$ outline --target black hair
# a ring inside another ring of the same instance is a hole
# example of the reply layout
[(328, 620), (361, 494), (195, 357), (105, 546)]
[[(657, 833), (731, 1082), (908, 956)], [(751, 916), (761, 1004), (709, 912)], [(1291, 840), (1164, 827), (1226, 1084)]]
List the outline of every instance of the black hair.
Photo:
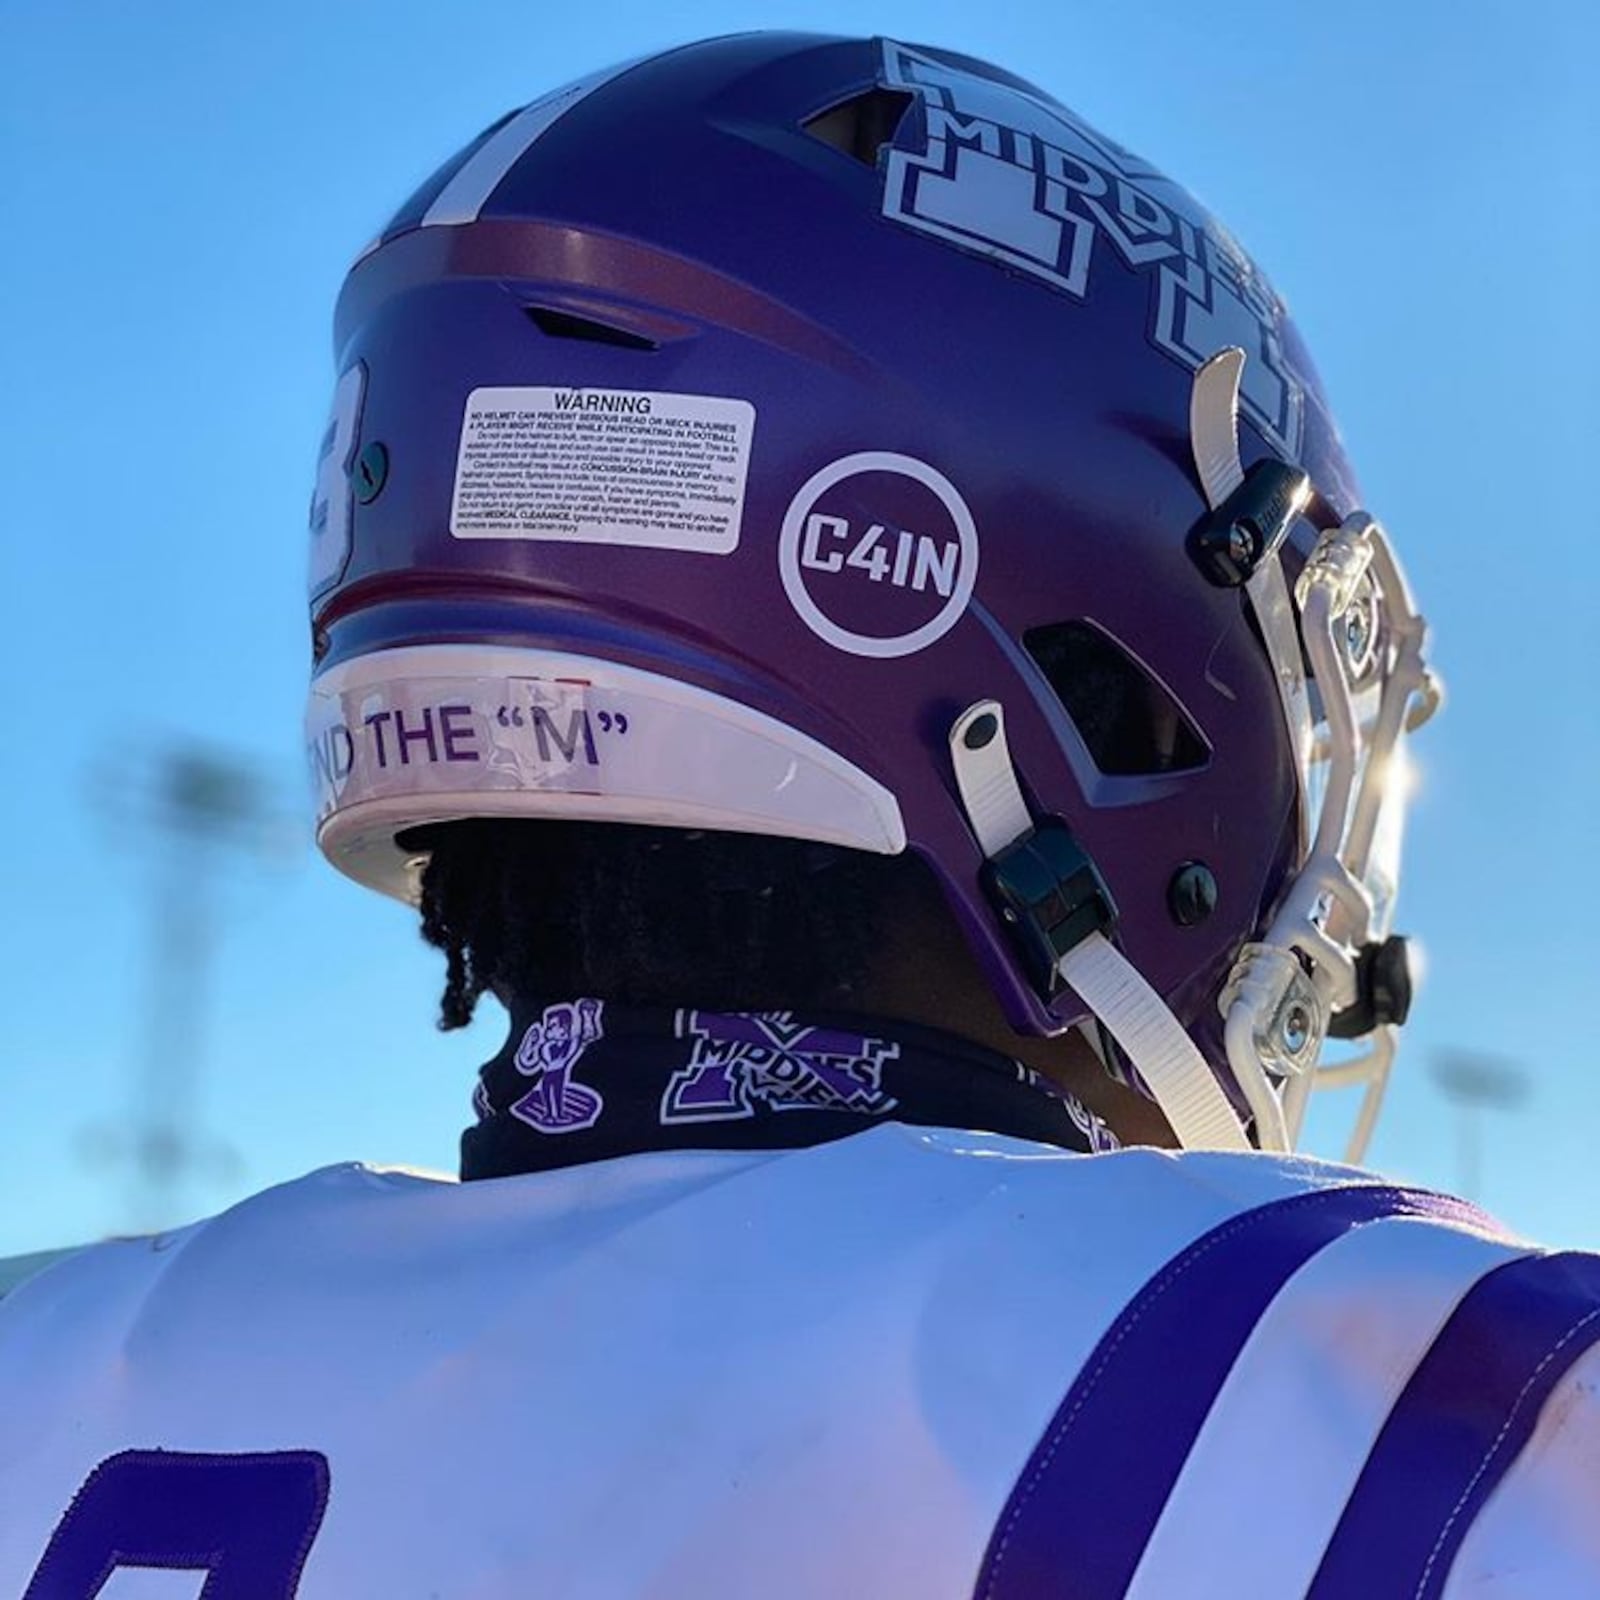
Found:
[(691, 1006), (728, 1010), (863, 1008), (875, 951), (912, 880), (926, 891), (927, 870), (914, 856), (887, 857), (781, 838), (588, 822), (480, 819), (438, 825), (407, 836), (406, 845), (432, 852), (422, 877), (422, 936), (446, 955), (447, 973), (438, 1022), (444, 1030), (467, 1024), (482, 993), (539, 997), (594, 996), (620, 1004)]

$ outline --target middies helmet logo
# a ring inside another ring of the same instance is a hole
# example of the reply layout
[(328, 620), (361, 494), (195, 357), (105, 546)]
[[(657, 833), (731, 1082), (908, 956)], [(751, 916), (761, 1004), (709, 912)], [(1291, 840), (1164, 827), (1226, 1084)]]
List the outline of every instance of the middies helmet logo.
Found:
[(1248, 415), (1277, 448), (1293, 457), (1299, 444), (1303, 388), (1280, 348), (1284, 306), (1237, 243), (1180, 188), (1137, 157), (1097, 133), (1064, 108), (918, 50), (886, 42), (882, 81), (917, 96), (921, 117), (905, 119), (886, 157), (884, 215), (965, 249), (984, 253), (1079, 299), (1087, 297), (1095, 252), (1110, 247), (1151, 279), (1153, 337), (1158, 346), (1195, 370), (1216, 350), (1235, 343), (1250, 355), (1241, 400)]

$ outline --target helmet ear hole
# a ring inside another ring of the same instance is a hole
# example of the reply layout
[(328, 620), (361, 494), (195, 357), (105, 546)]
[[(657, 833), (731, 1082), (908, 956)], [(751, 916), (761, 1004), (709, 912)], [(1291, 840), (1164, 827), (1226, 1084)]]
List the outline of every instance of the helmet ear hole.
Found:
[(871, 168), (876, 167), (879, 148), (891, 141), (913, 98), (909, 93), (875, 88), (817, 114), (801, 124), (806, 133)]
[(1037, 627), (1025, 633), (1023, 644), (1043, 673), (1081, 735), (1095, 765), (1107, 776), (1141, 776), (1194, 770), (1206, 765), (1210, 752), (1198, 731), (1171, 693), (1111, 636), (1089, 621), (1073, 620)]

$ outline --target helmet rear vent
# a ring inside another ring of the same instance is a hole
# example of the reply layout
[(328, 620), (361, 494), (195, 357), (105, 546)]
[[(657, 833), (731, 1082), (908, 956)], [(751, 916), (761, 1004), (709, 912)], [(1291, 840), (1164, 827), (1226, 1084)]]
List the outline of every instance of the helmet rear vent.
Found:
[(914, 96), (903, 92), (875, 88), (815, 115), (801, 125), (805, 132), (869, 167), (875, 168), (880, 147), (891, 141), (903, 115), (912, 102)]
[(603, 321), (548, 307), (531, 305), (524, 307), (527, 317), (548, 337), (581, 340), (641, 351), (655, 351), (659, 349), (657, 341), (633, 330)]
[(1191, 721), (1166, 688), (1113, 638), (1091, 622), (1076, 620), (1036, 627), (1025, 634), (1022, 643), (1044, 674), (1079, 732), (1095, 765), (1107, 776), (1140, 776), (1189, 770), (1205, 766), (1210, 752)]

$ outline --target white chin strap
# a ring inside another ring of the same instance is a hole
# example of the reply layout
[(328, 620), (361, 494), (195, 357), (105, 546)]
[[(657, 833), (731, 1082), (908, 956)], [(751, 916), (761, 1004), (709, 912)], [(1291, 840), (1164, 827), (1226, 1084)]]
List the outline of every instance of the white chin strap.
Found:
[[(1203, 1056), (1159, 995), (1118, 949), (1100, 932), (1090, 932), (1057, 960), (1061, 980), (1075, 991), (1103, 1023), (1144, 1080), (1184, 1148), (1251, 1149), (1247, 1135)], [(993, 860), (1034, 830), (1012, 763), (1000, 703), (990, 700), (974, 704), (955, 722), (949, 738), (956, 779), (968, 817), (986, 856)]]

